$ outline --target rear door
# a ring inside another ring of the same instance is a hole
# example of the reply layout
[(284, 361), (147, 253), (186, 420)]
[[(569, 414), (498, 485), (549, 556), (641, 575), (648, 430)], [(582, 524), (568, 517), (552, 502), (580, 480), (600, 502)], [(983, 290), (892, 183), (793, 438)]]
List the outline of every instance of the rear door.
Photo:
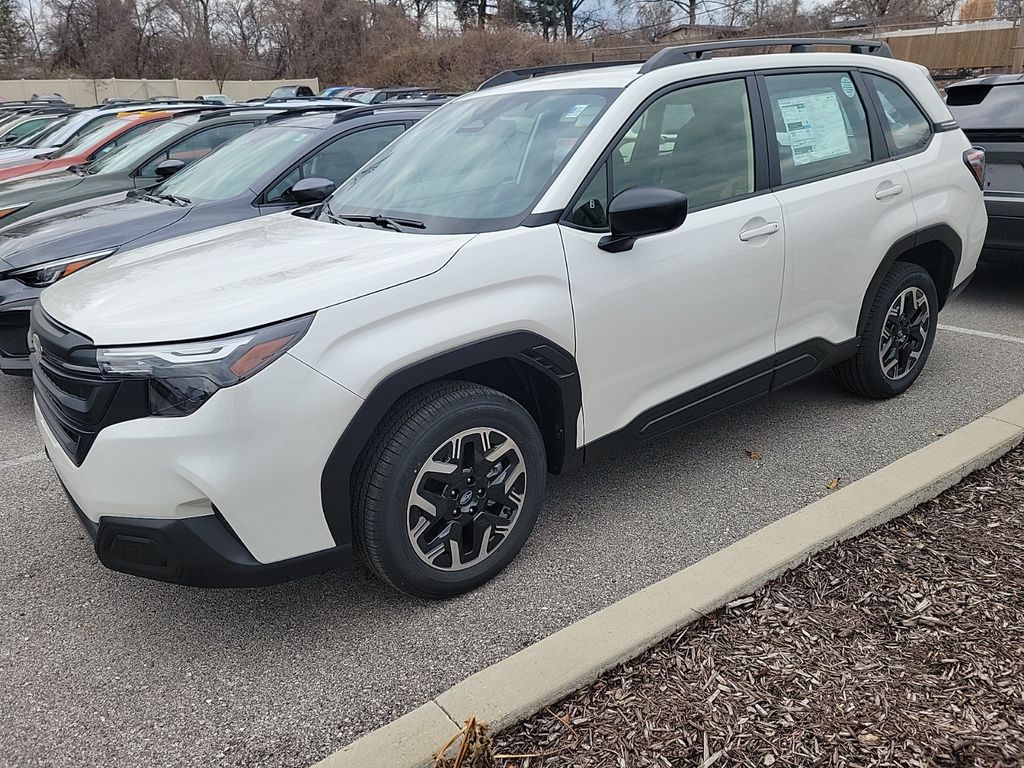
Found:
[(759, 76), (768, 127), (773, 189), (782, 203), (786, 234), (786, 268), (776, 345), (780, 353), (791, 354), (804, 350), (827, 359), (833, 346), (855, 338), (862, 304), (873, 276), (892, 245), (918, 228), (907, 173), (889, 154), (869, 93), (858, 71), (800, 69)]

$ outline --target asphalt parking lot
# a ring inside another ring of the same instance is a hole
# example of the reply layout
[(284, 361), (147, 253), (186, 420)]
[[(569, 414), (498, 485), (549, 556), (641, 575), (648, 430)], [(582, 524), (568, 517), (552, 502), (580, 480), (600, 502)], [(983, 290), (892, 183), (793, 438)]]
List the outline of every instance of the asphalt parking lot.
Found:
[(426, 700), (471, 673), (821, 497), (836, 477), (844, 485), (999, 406), (1024, 390), (1024, 269), (988, 265), (965, 294), (941, 313), (942, 327), (925, 374), (904, 397), (881, 403), (856, 400), (838, 389), (827, 373), (632, 453), (596, 463), (573, 475), (551, 481), (540, 523), (523, 553), (503, 575), (476, 593), (444, 603), (426, 603), (399, 596), (369, 578), (359, 566), (281, 586), (253, 591), (206, 591), (155, 583), (107, 571), (98, 564), (40, 450), (32, 420), (30, 384), (25, 380), (0, 379), (0, 591), (0, 766), (304, 766)]

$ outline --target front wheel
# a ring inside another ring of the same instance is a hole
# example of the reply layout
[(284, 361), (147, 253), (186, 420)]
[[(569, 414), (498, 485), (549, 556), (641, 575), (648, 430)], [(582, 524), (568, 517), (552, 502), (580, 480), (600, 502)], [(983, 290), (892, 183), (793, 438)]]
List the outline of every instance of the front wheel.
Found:
[(398, 590), (417, 597), (442, 598), (471, 590), (497, 575), (516, 555), (530, 534), (540, 508), (546, 477), (546, 460), (542, 435), (529, 413), (515, 401), (492, 388), (461, 382), (443, 382), (422, 388), (406, 396), (393, 408), (370, 444), (357, 473), (354, 507), (354, 539), (362, 557), (377, 575)]
[(938, 309), (937, 293), (931, 276), (922, 266), (898, 261), (882, 281), (870, 307), (856, 355), (834, 367), (841, 383), (852, 392), (875, 399), (891, 398), (904, 392), (917, 379), (924, 367), (934, 342)]

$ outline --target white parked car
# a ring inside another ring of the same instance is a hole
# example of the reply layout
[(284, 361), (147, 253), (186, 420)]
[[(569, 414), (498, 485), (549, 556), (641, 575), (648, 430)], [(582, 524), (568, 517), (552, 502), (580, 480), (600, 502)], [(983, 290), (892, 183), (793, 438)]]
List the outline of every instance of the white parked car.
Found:
[[(922, 373), (934, 340), (938, 311), (972, 276), (987, 227), (981, 189), (985, 155), (969, 145), (921, 66), (891, 59), (884, 44), (846, 40), (851, 52), (709, 57), (732, 41), (664, 50), (644, 64), (509, 71), (433, 113), (386, 148), (312, 213), (261, 217), (115, 255), (46, 289), (31, 321), (37, 417), (47, 451), (105, 565), (121, 571), (184, 584), (256, 585), (329, 568), (354, 548), (379, 576), (403, 592), (435, 599), (470, 589), (495, 576), (522, 548), (540, 511), (546, 475), (645, 441), (834, 365), (849, 390), (874, 399), (899, 395)], [(801, 51), (816, 41), (780, 41)]]

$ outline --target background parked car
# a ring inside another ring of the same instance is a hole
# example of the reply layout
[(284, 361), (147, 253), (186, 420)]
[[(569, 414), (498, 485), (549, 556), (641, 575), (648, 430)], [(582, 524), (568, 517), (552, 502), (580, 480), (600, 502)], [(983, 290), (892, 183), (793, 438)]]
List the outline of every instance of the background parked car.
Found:
[(223, 94), (207, 94), (196, 97), (197, 101), (209, 103), (229, 104), (234, 103), (234, 100)]
[(298, 118), (285, 114), (268, 118), (265, 124), (229, 142), (150, 191), (138, 190), (113, 200), (106, 198), (55, 209), (0, 230), (0, 372), (15, 374), (30, 373), (26, 338), (29, 312), (43, 288), (78, 269), (115, 252), (251, 218), (281, 212), (320, 201), (394, 139), (434, 108), (426, 105), (356, 107), (337, 112), (320, 108)]
[(67, 115), (67, 111), (44, 111), (34, 112), (25, 113), (10, 121), (6, 121), (0, 129), (0, 145), (13, 145), (30, 135), (35, 135), (44, 128), (63, 118)]
[(55, 152), (101, 124), (134, 113), (160, 111), (178, 111), (183, 109), (194, 108), (195, 104), (152, 104), (144, 102), (135, 102), (123, 105), (90, 107), (74, 112), (61, 124), (55, 127), (29, 146), (16, 146), (0, 148), (0, 168), (6, 168), (23, 163), (28, 159)]
[(7, 165), (0, 170), (0, 181), (43, 171), (63, 169), (86, 164), (98, 159), (173, 116), (174, 112), (156, 111), (128, 114), (100, 124), (88, 132), (69, 142), (57, 151), (36, 157), (26, 159), (19, 163)]
[(989, 222), (982, 259), (1024, 260), (1024, 82), (1019, 75), (992, 75), (949, 85), (946, 89), (947, 106), (972, 143), (986, 149), (986, 171), (984, 193)]
[(214, 150), (222, 144), (263, 122), (274, 111), (245, 108), (235, 110), (195, 111), (179, 113), (173, 118), (130, 141), (121, 148), (82, 168), (60, 169), (0, 182), (0, 226), (5, 226), (53, 208), (132, 189), (151, 187)]
[(334, 86), (323, 89), (318, 95), (318, 98), (349, 98), (355, 93), (366, 92), (368, 88), (353, 86)]
[(354, 100), (369, 104), (376, 104), (399, 98), (420, 98), (425, 94), (433, 91), (437, 89), (414, 87), (396, 87), (394, 88), (386, 88), (366, 91), (352, 96)]
[(301, 85), (291, 85), (287, 86), (281, 86), (274, 89), (267, 98), (269, 99), (296, 98), (315, 98), (316, 95), (309, 86)]

